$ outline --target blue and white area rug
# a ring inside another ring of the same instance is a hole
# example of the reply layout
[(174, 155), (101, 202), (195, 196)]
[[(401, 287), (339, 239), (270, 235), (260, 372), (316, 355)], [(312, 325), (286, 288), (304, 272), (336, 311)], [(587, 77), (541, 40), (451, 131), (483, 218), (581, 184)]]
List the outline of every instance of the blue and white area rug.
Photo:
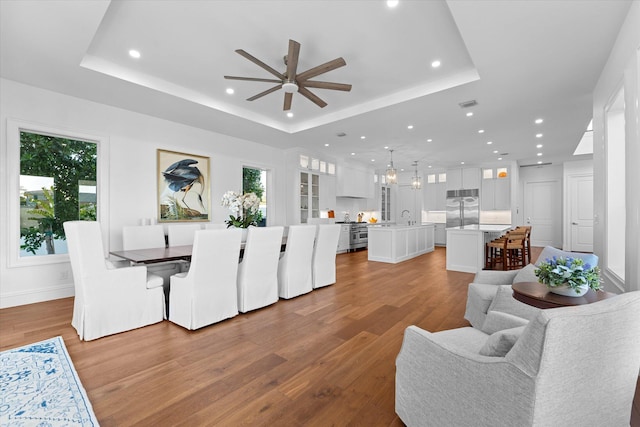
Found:
[(50, 339), (22, 347), (0, 352), (0, 426), (22, 427), (33, 426), (51, 427), (64, 426), (99, 426), (96, 417), (61, 337)]

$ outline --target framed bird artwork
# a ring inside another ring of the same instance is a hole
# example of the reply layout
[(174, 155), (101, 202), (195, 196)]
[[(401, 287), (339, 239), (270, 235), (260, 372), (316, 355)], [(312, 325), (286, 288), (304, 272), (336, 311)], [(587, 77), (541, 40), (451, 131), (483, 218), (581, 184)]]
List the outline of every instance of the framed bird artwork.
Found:
[(158, 212), (158, 222), (186, 222), (209, 221), (210, 205), (209, 188), (210, 184), (209, 157), (158, 149), (157, 154)]

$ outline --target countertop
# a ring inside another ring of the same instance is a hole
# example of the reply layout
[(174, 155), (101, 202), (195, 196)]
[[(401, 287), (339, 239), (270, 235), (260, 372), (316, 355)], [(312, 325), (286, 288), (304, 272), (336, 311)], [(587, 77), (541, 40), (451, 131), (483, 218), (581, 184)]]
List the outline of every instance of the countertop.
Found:
[(470, 225), (454, 227), (449, 227), (445, 229), (447, 230), (473, 231), (490, 232), (503, 232), (512, 228), (512, 225), (502, 224), (473, 224), (475, 225)]
[(410, 225), (404, 224), (371, 224), (370, 223), (369, 228), (392, 229), (398, 229), (415, 228), (429, 226), (435, 226), (435, 223), (429, 222), (424, 222), (420, 224), (414, 224)]

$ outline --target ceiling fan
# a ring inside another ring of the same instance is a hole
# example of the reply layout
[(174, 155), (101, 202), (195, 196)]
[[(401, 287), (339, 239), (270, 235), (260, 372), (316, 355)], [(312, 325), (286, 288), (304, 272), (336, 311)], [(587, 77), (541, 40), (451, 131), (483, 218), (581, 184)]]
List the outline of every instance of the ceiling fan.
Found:
[(246, 77), (224, 76), (224, 79), (277, 83), (277, 85), (269, 89), (247, 99), (247, 101), (253, 101), (277, 90), (283, 89), (285, 93), (283, 110), (286, 111), (291, 109), (293, 93), (297, 92), (310, 100), (320, 107), (324, 107), (328, 104), (307, 88), (332, 89), (330, 90), (350, 91), (352, 87), (350, 84), (314, 81), (309, 79), (346, 65), (344, 59), (340, 57), (300, 73), (296, 75), (300, 48), (300, 44), (293, 40), (289, 40), (289, 46), (288, 53), (284, 58), (286, 69), (284, 75), (245, 51), (241, 49), (234, 51), (267, 71), (277, 77), (277, 79), (270, 79)]

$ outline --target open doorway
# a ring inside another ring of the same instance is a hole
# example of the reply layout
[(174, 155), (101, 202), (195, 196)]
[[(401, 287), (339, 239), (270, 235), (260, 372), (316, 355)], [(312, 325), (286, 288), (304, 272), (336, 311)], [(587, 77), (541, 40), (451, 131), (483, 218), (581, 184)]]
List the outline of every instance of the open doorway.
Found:
[(268, 171), (263, 169), (248, 167), (243, 167), (243, 194), (251, 192), (255, 193), (260, 200), (260, 204), (258, 222), (258, 227), (265, 227), (267, 224), (268, 211), (267, 206), (267, 177)]

